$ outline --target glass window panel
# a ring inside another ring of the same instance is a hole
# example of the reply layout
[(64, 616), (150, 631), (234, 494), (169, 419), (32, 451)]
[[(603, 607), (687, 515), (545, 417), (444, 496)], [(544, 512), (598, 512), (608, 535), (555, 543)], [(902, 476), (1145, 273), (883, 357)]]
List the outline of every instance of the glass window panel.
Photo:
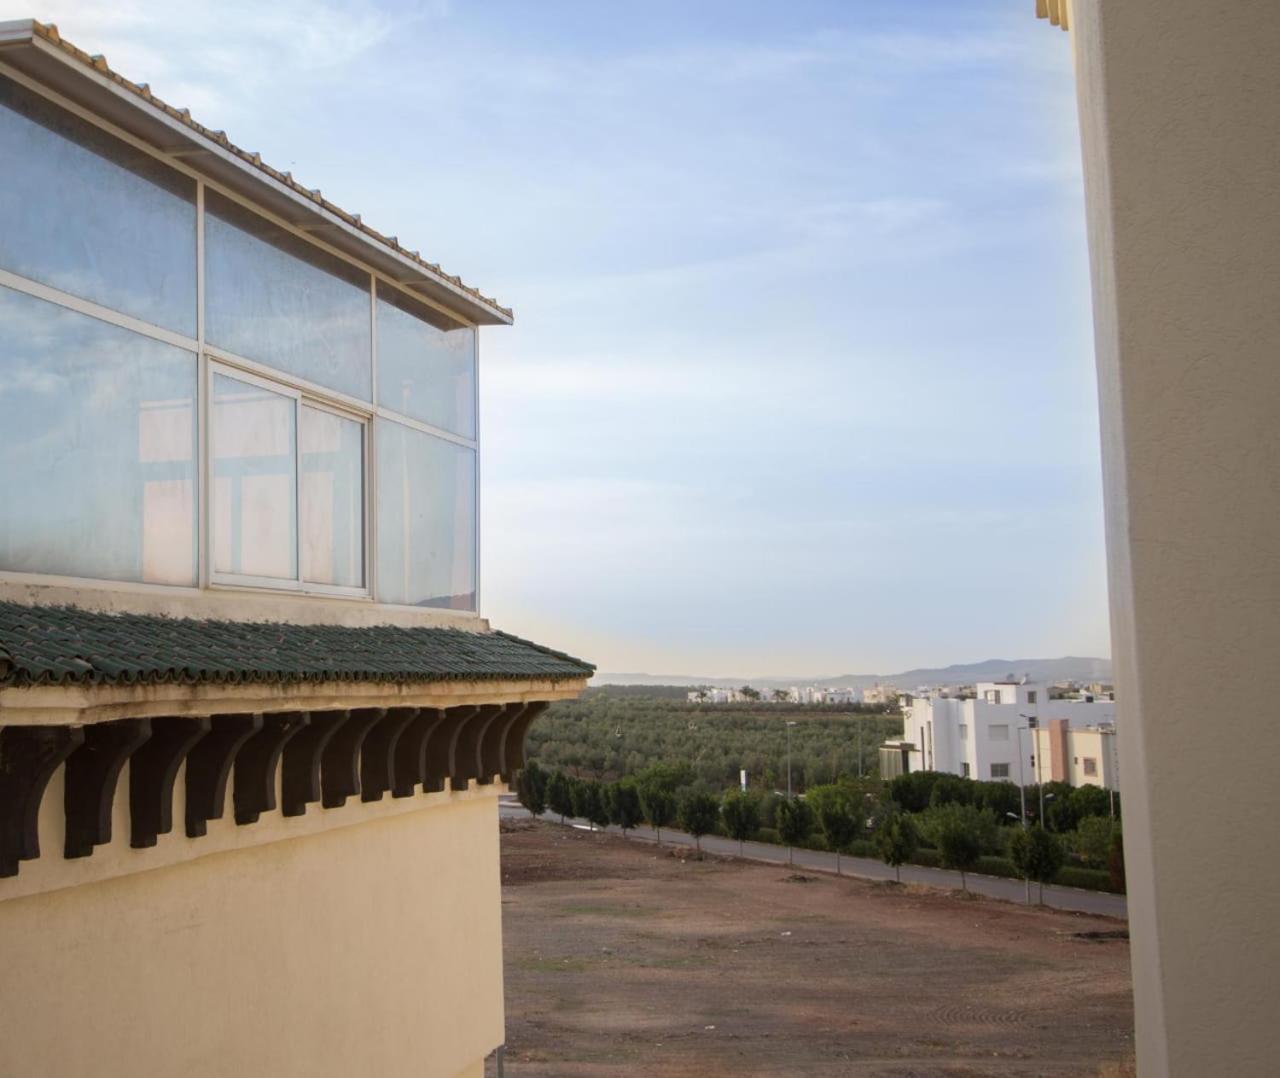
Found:
[(296, 401), (292, 398), (217, 372), (213, 380), (211, 447), (213, 476), (212, 521), (213, 568), (216, 573), (282, 579), (297, 579)]
[(476, 610), (476, 451), (380, 418), (376, 423), (378, 483), (377, 528), (377, 598), (384, 602), (465, 610)]
[(196, 355), (0, 286), (0, 570), (191, 586), (196, 583)]
[(437, 312), (389, 289), (380, 289), (377, 306), (378, 400), (382, 406), (470, 439), (476, 437), (476, 330), (452, 322)]
[(14, 83), (0, 77), (0, 161), (4, 165), (0, 187), (0, 267), (147, 322), (196, 337), (196, 235), (195, 182)]
[(301, 501), (302, 577), (307, 582), (357, 588), (364, 585), (363, 423), (323, 410), (302, 406), (300, 434), (302, 481)]
[(372, 400), (370, 277), (308, 244), (300, 238), (212, 192), (205, 193), (206, 338), (212, 345), (362, 400)]

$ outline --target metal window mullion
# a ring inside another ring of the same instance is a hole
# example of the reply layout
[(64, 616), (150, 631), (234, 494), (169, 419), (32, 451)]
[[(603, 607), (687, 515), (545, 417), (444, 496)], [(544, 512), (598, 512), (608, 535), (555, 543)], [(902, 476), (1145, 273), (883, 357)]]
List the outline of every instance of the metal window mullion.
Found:
[(212, 561), (210, 536), (213, 483), (210, 448), (211, 382), (205, 345), (204, 183), (196, 179), (196, 216), (197, 392), (196, 412), (197, 432), (197, 584), (206, 588), (212, 575)]
[(481, 431), (479, 401), (480, 391), (480, 337), (478, 328), (473, 331), (474, 367), (472, 400), (475, 461), (473, 499), (473, 547), (474, 597), (475, 611), (477, 615), (481, 609), (481, 493), (482, 489), (481, 476)]
[(295, 445), (294, 456), (295, 478), (295, 500), (294, 515), (296, 564), (295, 569), (295, 578), (300, 589), (303, 581), (302, 550), (302, 524), (303, 520), (302, 497), (302, 441), (303, 403), (300, 395), (294, 399), (295, 417)]
[(428, 435), (473, 450), (477, 450), (479, 446), (478, 439), (465, 437), (383, 407), (378, 407), (375, 412), (379, 417)]
[(36, 298), (186, 351), (195, 351), (198, 347), (198, 340), (129, 316), (113, 309), (73, 295), (53, 287), (0, 268), (0, 285), (20, 293)]

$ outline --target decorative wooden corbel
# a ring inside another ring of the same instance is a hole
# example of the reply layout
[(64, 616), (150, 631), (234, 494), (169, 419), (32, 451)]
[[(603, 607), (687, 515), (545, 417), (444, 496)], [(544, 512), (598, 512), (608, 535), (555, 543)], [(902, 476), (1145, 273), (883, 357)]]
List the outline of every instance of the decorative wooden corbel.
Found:
[(262, 714), (225, 714), (212, 716), (211, 732), (195, 744), (187, 758), (186, 781), (186, 830), (189, 837), (199, 837), (207, 834), (207, 820), (221, 818), (224, 810), (227, 783), (237, 754), (246, 741), (263, 727)]
[(395, 751), (393, 797), (400, 798), (413, 796), (417, 787), (425, 783), (427, 778), (427, 751), (432, 735), (445, 719), (444, 709), (425, 709), (419, 709), (416, 717), (401, 735)]
[(481, 749), (487, 730), (506, 713), (506, 705), (484, 705), (479, 710), (478, 714), (460, 728), (458, 732), (453, 771), (451, 775), (451, 789), (456, 790), (466, 790), (472, 778), (478, 783), (492, 781), (492, 774), (486, 779), (483, 775), (483, 767), (481, 759)]
[(326, 746), (322, 756), (321, 782), (323, 807), (332, 808), (342, 806), (348, 797), (358, 795), (361, 789), (360, 760), (362, 746), (369, 732), (386, 714), (385, 708), (351, 710), (349, 717)]
[(0, 729), (0, 878), (17, 875), (19, 861), (39, 857), (39, 809), (48, 782), (60, 764), (84, 742), (84, 731), (81, 727), (61, 726), (11, 726)]
[(505, 710), (505, 705), (485, 705), (475, 709), (475, 714), (464, 720), (454, 729), (451, 751), (450, 788), (455, 791), (467, 790), (470, 779), (478, 779), (480, 772), (479, 751), (484, 732)]
[(149, 848), (157, 845), (157, 835), (170, 833), (173, 825), (173, 795), (178, 770), (195, 744), (211, 731), (210, 718), (175, 718), (151, 719), (151, 736), (130, 757), (129, 778), (131, 829), (131, 845), (135, 848)]
[(372, 727), (363, 744), (361, 759), (361, 800), (366, 803), (380, 800), (385, 792), (391, 789), (394, 781), (396, 753), (399, 743), (408, 727), (418, 715), (418, 708), (394, 708), (388, 710), (384, 718)]
[(442, 792), (445, 788), (445, 782), (455, 770), (455, 753), (458, 734), (461, 727), (480, 712), (478, 707), (466, 706), (446, 709), (443, 720), (433, 731), (426, 749), (426, 774), (424, 785), (424, 792)]
[(502, 750), (508, 730), (530, 705), (526, 703), (512, 703), (507, 705), (484, 730), (479, 745), (479, 755), (480, 767), (477, 782), (481, 785), (488, 785), (493, 783), (495, 777), (503, 773)]
[(510, 784), (514, 782), (517, 774), (524, 767), (526, 740), (528, 731), (533, 722), (550, 706), (548, 702), (534, 702), (513, 721), (506, 733), (503, 745), (503, 755), (501, 775), (503, 782)]
[(125, 762), (151, 737), (151, 721), (145, 718), (102, 722), (84, 727), (84, 742), (67, 758), (64, 791), (65, 827), (64, 856), (69, 859), (89, 856), (95, 846), (111, 842), (113, 807), (119, 776)]
[(265, 713), (262, 728), (244, 743), (235, 759), (233, 790), (234, 815), (237, 825), (255, 823), (263, 812), (270, 811), (276, 808), (276, 774), (286, 744), (309, 724), (310, 718), (308, 712)]
[(344, 710), (325, 712), (311, 712), (311, 722), (286, 743), (284, 750), (282, 769), (282, 814), (290, 817), (304, 814), (308, 804), (320, 801), (322, 793), (321, 779), (322, 757), (328, 745), (349, 718), (349, 712)]

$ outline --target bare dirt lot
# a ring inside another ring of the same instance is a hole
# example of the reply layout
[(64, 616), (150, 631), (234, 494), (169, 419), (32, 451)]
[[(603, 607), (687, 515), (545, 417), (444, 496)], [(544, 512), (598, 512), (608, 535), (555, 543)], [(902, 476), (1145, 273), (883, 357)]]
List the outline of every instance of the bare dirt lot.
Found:
[(502, 859), (509, 1078), (557, 1075), (1087, 1075), (1127, 1073), (1132, 1051), (1132, 1011), (1128, 954), (1121, 921), (1035, 909), (947, 892), (806, 874), (729, 859), (706, 859), (540, 822), (503, 822)]

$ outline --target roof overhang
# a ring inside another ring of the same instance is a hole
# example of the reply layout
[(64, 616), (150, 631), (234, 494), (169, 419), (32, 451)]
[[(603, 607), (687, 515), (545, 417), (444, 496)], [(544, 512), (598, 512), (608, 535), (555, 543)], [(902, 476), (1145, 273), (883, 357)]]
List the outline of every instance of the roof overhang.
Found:
[(183, 109), (176, 109), (154, 97), (146, 86), (135, 84), (111, 71), (103, 57), (90, 57), (61, 39), (55, 28), (29, 20), (0, 22), (0, 61), (151, 146), (165, 156), (184, 161), (205, 176), (346, 255), (376, 270), (407, 290), (429, 298), (479, 325), (507, 325), (513, 322), (512, 312), (398, 244), (397, 238), (383, 235), (323, 198), (319, 190), (308, 190), (287, 174), (263, 164), (259, 155), (235, 147), (223, 133), (202, 127)]

